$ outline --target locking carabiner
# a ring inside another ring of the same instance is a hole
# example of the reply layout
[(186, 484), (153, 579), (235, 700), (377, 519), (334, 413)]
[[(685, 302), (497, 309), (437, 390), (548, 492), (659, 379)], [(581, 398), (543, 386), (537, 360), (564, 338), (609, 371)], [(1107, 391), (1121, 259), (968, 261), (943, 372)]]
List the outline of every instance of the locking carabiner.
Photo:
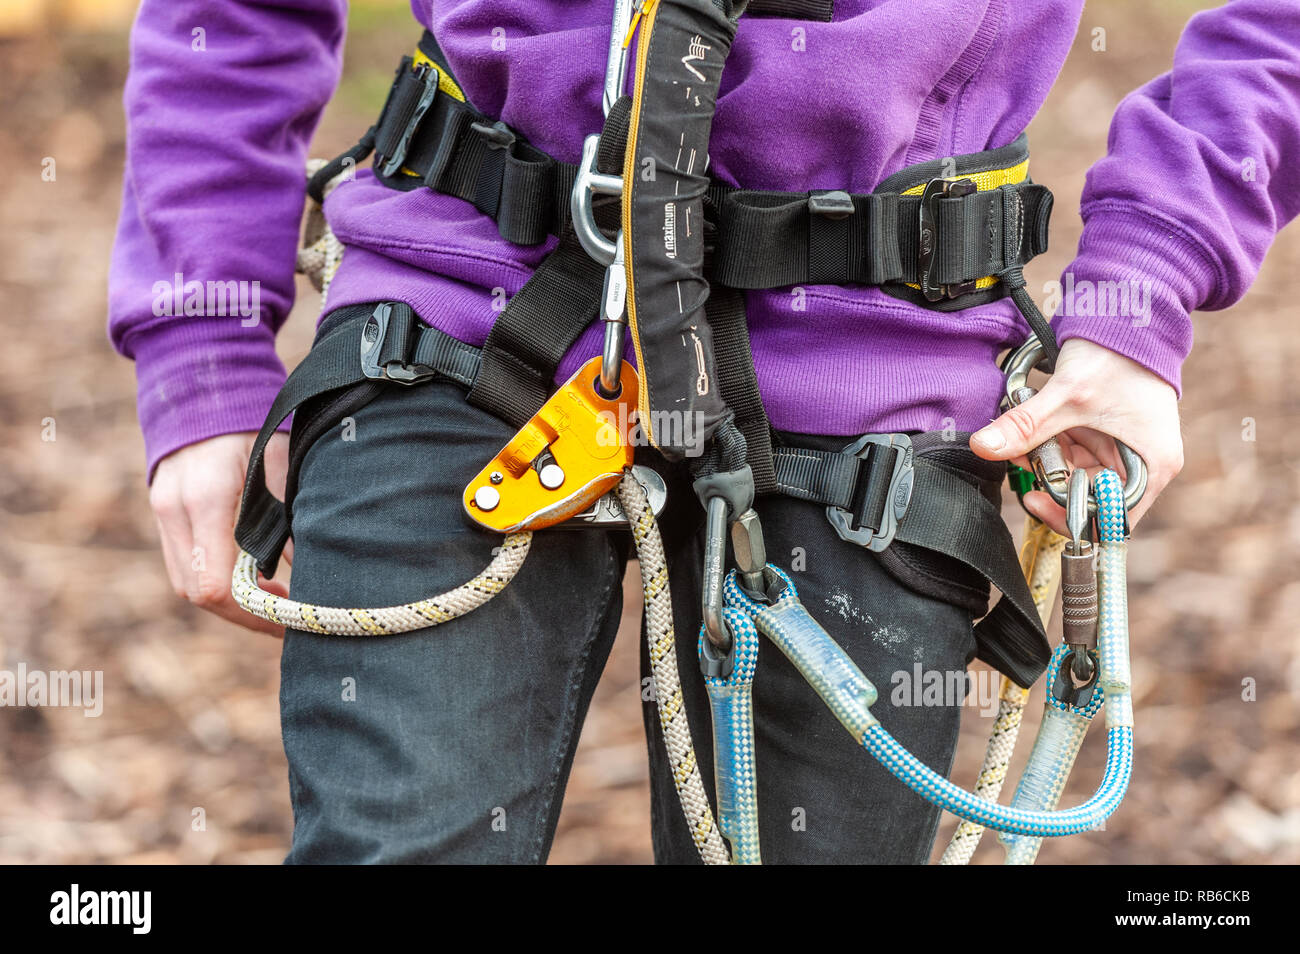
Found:
[[(1035, 335), (1009, 354), (1001, 366), (1006, 379), (1004, 409), (1022, 404), (1038, 392), (1027, 384), (1029, 374), (1045, 360), (1045, 351), (1040, 340)], [(1028, 456), (1039, 483), (1058, 505), (1067, 508), (1069, 470), (1056, 438), (1052, 437), (1029, 452)], [(1147, 468), (1143, 458), (1117, 438), (1115, 442), (1125, 472), (1124, 501), (1126, 510), (1131, 510), (1144, 496), (1147, 485)], [(1087, 511), (1089, 515), (1096, 514), (1097, 508), (1095, 495), (1090, 489), (1087, 499)]]
[[(626, 343), (626, 306), (627, 284), (622, 231), (611, 241), (601, 230), (594, 220), (594, 196), (622, 197), (623, 177), (599, 172), (597, 166), (601, 134), (591, 134), (584, 141), (582, 156), (570, 197), (570, 213), (575, 233), (581, 245), (594, 260), (606, 268), (601, 299), (601, 317), (605, 328), (599, 389), (605, 398), (619, 397), (620, 368)], [(624, 95), (629, 50), (628, 38), (634, 22), (635, 3), (631, 0), (615, 0), (602, 101), (603, 113), (607, 118), (615, 102)]]
[(1070, 474), (1067, 493), (1067, 526), (1069, 536), (1061, 555), (1061, 580), (1063, 641), (1072, 651), (1070, 670), (1076, 682), (1082, 686), (1091, 682), (1097, 672), (1093, 654), (1096, 650), (1099, 607), (1098, 583), (1092, 542), (1083, 536), (1091, 528), (1087, 509), (1088, 479), (1085, 469), (1077, 468)]
[[(708, 499), (706, 510), (706, 537), (702, 594), (702, 619), (709, 652), (701, 655), (706, 675), (725, 677), (730, 671), (730, 655), (734, 649), (732, 635), (723, 614), (725, 607), (724, 589), (729, 506), (726, 497), (716, 496)], [(739, 583), (750, 598), (763, 603), (775, 602), (784, 587), (783, 582), (767, 573), (766, 553), (760, 518), (751, 506), (730, 523), (730, 533)]]

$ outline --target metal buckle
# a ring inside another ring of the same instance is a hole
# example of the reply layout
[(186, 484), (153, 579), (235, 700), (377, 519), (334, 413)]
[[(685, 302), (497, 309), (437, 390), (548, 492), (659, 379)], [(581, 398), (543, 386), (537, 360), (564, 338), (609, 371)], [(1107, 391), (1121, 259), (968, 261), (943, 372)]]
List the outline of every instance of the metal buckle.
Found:
[(439, 88), (439, 71), (431, 64), (421, 64), (412, 72), (417, 79), (423, 81), (424, 86), (415, 109), (402, 134), (391, 157), (377, 157), (383, 164), (380, 174), (391, 177), (399, 172), (405, 160), (411, 142), (419, 126), (435, 99)]
[(380, 366), (378, 360), (388, 333), (394, 303), (386, 302), (376, 307), (363, 329), (360, 348), (360, 356), (363, 373), (367, 379), (388, 381), (408, 386), (414, 385), (432, 379), (437, 372), (425, 366), (410, 364), (405, 361), (391, 360)]
[(966, 178), (957, 180), (931, 179), (922, 191), (919, 213), (918, 278), (922, 293), (928, 301), (938, 301), (944, 298), (954, 298), (975, 291), (975, 281), (945, 285), (936, 283), (934, 279), (935, 255), (939, 238), (938, 229), (937, 202), (943, 198), (958, 198), (975, 193), (977, 189), (973, 179)]
[(517, 140), (516, 134), (502, 121), (498, 120), (490, 124), (475, 122), (470, 125), (470, 129), (486, 141), (488, 147), (494, 150), (511, 150)]
[[(827, 517), (838, 536), (847, 542), (858, 544), (873, 552), (883, 551), (893, 540), (899, 524), (909, 505), (914, 484), (914, 459), (912, 441), (905, 434), (867, 434), (847, 447), (841, 452), (869, 462), (873, 457), (873, 447), (881, 447), (874, 455), (891, 448), (897, 451), (891, 471), (879, 528), (863, 522), (872, 515), (854, 513), (839, 507), (827, 507)], [(863, 481), (870, 481), (874, 467), (860, 473), (852, 496), (855, 502), (870, 488)]]

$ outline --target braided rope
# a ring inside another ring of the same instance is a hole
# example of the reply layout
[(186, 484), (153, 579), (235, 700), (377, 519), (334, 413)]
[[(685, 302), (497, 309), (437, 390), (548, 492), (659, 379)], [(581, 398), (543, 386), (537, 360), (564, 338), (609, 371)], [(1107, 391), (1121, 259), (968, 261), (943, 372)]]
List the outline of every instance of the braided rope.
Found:
[[(1029, 759), (1012, 801), (1012, 806), (1040, 810), (1052, 810), (1056, 808), (1065, 789), (1089, 727), (1101, 701), (1103, 690), (1098, 688), (1092, 705), (1084, 709), (1054, 704), (1045, 706), (1044, 716)], [(1034, 863), (1042, 843), (1042, 838), (1028, 836), (999, 834), (998, 839), (1006, 851), (1005, 863), (1009, 865), (1029, 865)], [(1048, 686), (1052, 685), (1061, 664), (1068, 659), (1068, 648), (1063, 645), (1055, 651), (1048, 677)]]
[(1114, 471), (1102, 470), (1094, 480), (1100, 545), (1098, 650), (1099, 686), (1106, 699), (1107, 757), (1104, 775), (1094, 794), (1079, 806), (1057, 811), (1041, 811), (989, 801), (961, 788), (920, 761), (891, 735), (869, 711), (877, 696), (874, 687), (830, 636), (824, 632), (803, 607), (789, 578), (780, 600), (770, 605), (760, 604), (732, 585), (724, 586), (726, 605), (741, 610), (753, 618), (756, 628), (782, 649), (844, 726), (887, 770), (923, 798), (966, 820), (1009, 833), (1037, 837), (1059, 837), (1095, 828), (1118, 807), (1127, 789), (1133, 766), (1133, 710), (1130, 692), (1127, 607), (1125, 594), (1126, 520), (1122, 485)]
[[(678, 670), (668, 572), (662, 541), (645, 491), (629, 473), (617, 487), (617, 494), (630, 523), (637, 549), (645, 604), (647, 644), (653, 674), (659, 719), (670, 760), (674, 782), (693, 841), (706, 864), (728, 864), (728, 854), (714, 819), (693, 747)], [(508, 535), (488, 566), (471, 580), (445, 593), (411, 603), (379, 608), (325, 607), (273, 595), (258, 585), (256, 559), (241, 550), (232, 577), (232, 594), (242, 608), (259, 617), (293, 629), (328, 635), (392, 635), (426, 628), (463, 616), (487, 602), (505, 588), (522, 566), (531, 546), (530, 531)]]
[(692, 743), (678, 669), (668, 570), (662, 542), (645, 490), (629, 474), (617, 485), (616, 492), (633, 534), (642, 581), (647, 647), (653, 676), (659, 720), (670, 761), (673, 780), (692, 838), (705, 864), (728, 864), (728, 854), (713, 816)]
[[(1006, 779), (1030, 692), (1004, 676), (1001, 682), (999, 695), (1000, 701), (974, 792), (979, 798), (997, 802)], [(1046, 628), (1050, 619), (1060, 579), (1060, 554), (1066, 542), (1065, 538), (1034, 517), (1026, 517), (1024, 540), (1020, 552), (1020, 562), (1036, 609)], [(967, 820), (958, 825), (939, 863), (943, 865), (963, 865), (969, 863), (982, 837), (985, 827)]]
[[(336, 237), (324, 215), (322, 207), (309, 198), (307, 205), (307, 217), (303, 232), (303, 246), (297, 250), (296, 271), (306, 276), (317, 290), (321, 292), (323, 308), (327, 299), (329, 286), (341, 262), (346, 247)], [(314, 159), (307, 163), (306, 172), (309, 181), (328, 161), (321, 159)], [(326, 197), (352, 170), (346, 169), (327, 183), (323, 193)]]
[(277, 596), (258, 586), (256, 559), (242, 550), (236, 562), (232, 580), (232, 593), (240, 606), (248, 612), (279, 625), (320, 634), (339, 635), (390, 635), (422, 629), (460, 617), (483, 605), (504, 589), (522, 566), (531, 546), (531, 532), (508, 535), (486, 568), (469, 581), (440, 595), (401, 605), (370, 609), (317, 606)]
[[(734, 642), (732, 651), (733, 669), (727, 677), (706, 675), (704, 680), (709, 695), (714, 738), (714, 771), (719, 823), (723, 836), (730, 846), (732, 863), (742, 865), (761, 863), (758, 815), (757, 774), (754, 737), (752, 688), (759, 651), (759, 637), (752, 620), (744, 614), (728, 607), (724, 611), (724, 618)], [(698, 642), (698, 655), (704, 661), (709, 644), (706, 629), (702, 624)]]

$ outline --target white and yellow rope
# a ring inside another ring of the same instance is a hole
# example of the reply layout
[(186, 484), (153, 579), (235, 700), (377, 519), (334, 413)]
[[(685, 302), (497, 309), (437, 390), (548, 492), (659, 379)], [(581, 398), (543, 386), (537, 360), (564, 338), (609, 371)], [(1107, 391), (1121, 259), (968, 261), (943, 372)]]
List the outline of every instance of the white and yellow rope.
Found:
[[(1001, 682), (998, 708), (974, 792), (979, 797), (989, 801), (998, 800), (1006, 778), (1030, 692), (1004, 676)], [(1067, 539), (1033, 517), (1027, 517), (1023, 543), (1020, 552), (1020, 562), (1036, 608), (1045, 627), (1050, 619), (1060, 579), (1060, 554)], [(985, 830), (983, 826), (963, 820), (958, 826), (940, 861), (940, 865), (961, 865), (969, 863)]]
[(615, 490), (633, 533), (642, 580), (647, 646), (654, 684), (659, 719), (669, 757), (674, 782), (692, 838), (705, 864), (728, 864), (729, 856), (714, 818), (695, 755), (680, 682), (668, 570), (661, 537), (644, 489), (631, 475), (624, 477)]
[[(297, 251), (296, 271), (305, 275), (316, 289), (322, 293), (322, 308), (327, 300), (329, 286), (340, 264), (346, 247), (337, 239), (324, 215), (322, 206), (309, 197), (307, 201), (306, 221), (304, 225), (302, 247)], [(341, 182), (346, 180), (353, 170), (347, 168), (326, 184), (323, 194), (327, 196)], [(309, 180), (327, 161), (322, 159), (314, 159), (307, 162), (306, 173)]]
[[(633, 533), (642, 578), (646, 635), (660, 722), (676, 788), (691, 836), (705, 864), (728, 864), (728, 853), (715, 821), (694, 750), (679, 677), (668, 570), (662, 542), (645, 490), (630, 474), (624, 477), (616, 491)], [(293, 629), (332, 635), (392, 635), (430, 627), (463, 616), (490, 600), (515, 577), (530, 550), (531, 532), (509, 534), (490, 564), (470, 581), (443, 594), (415, 602), (381, 608), (348, 608), (319, 606), (277, 596), (258, 586), (256, 558), (241, 550), (232, 579), (232, 593), (241, 607), (257, 616)]]
[(522, 566), (531, 546), (531, 532), (522, 532), (507, 536), (494, 557), (484, 570), (467, 582), (440, 595), (409, 603), (380, 608), (348, 608), (313, 605), (274, 595), (258, 586), (256, 559), (243, 550), (238, 557), (232, 580), (232, 594), (242, 608), (259, 617), (293, 629), (332, 635), (392, 635), (430, 627), (464, 615), (481, 606), (504, 589)]

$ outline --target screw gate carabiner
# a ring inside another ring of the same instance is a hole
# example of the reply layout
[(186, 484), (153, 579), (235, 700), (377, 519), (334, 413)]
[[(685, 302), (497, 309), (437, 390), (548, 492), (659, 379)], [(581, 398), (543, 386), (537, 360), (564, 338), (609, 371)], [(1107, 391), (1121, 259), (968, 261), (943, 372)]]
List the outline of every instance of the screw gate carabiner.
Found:
[[(719, 496), (709, 499), (706, 512), (706, 538), (704, 554), (702, 597), (702, 617), (706, 636), (715, 649), (725, 652), (732, 648), (732, 639), (723, 616), (724, 601), (723, 592), (725, 565), (728, 503), (725, 498)], [(718, 673), (723, 676), (728, 673)]]
[(1069, 538), (1061, 554), (1061, 577), (1063, 641), (1071, 650), (1070, 671), (1079, 683), (1088, 684), (1098, 672), (1091, 652), (1096, 649), (1099, 606), (1098, 584), (1092, 543), (1082, 536), (1091, 528), (1087, 509), (1088, 481), (1085, 469), (1077, 468), (1070, 475), (1067, 494), (1067, 524)]
[[(1023, 403), (1038, 392), (1027, 384), (1029, 373), (1043, 363), (1046, 354), (1040, 340), (1034, 335), (1007, 356), (1002, 365), (1005, 381), (1004, 409)], [(1053, 437), (1029, 452), (1028, 456), (1039, 482), (1057, 504), (1064, 507), (1068, 505), (1067, 486), (1069, 470), (1060, 451), (1058, 441)], [(1147, 485), (1147, 467), (1142, 458), (1124, 443), (1116, 439), (1115, 444), (1125, 472), (1124, 495), (1125, 510), (1131, 510), (1144, 496)], [(1096, 495), (1089, 491), (1087, 506), (1089, 515), (1097, 512)]]
[[(716, 496), (708, 499), (706, 511), (706, 539), (702, 593), (703, 629), (709, 643), (701, 657), (706, 675), (726, 677), (731, 669), (730, 655), (734, 650), (732, 634), (724, 616), (726, 605), (725, 595), (727, 519), (730, 507), (725, 497)], [(765, 546), (759, 516), (751, 506), (730, 523), (730, 534), (741, 587), (751, 599), (764, 604), (775, 603), (786, 585), (780, 575), (768, 572)], [(727, 654), (726, 658), (715, 655), (720, 652)]]
[(761, 524), (757, 513), (751, 508), (739, 516), (731, 525), (731, 534), (732, 544), (742, 586), (753, 593), (765, 595), (766, 588), (764, 574), (767, 559)]
[[(622, 177), (601, 173), (597, 169), (600, 140), (600, 134), (593, 134), (585, 138), (577, 175), (570, 196), (570, 212), (575, 233), (585, 251), (598, 263), (606, 266), (602, 292), (601, 315), (605, 330), (602, 353), (603, 359), (598, 390), (607, 398), (617, 398), (621, 365), (626, 342), (626, 306), (627, 284), (622, 232), (612, 241), (595, 225), (593, 201), (596, 194), (621, 197), (623, 193)], [(634, 0), (615, 0), (602, 101), (603, 114), (607, 117), (616, 101), (624, 94), (629, 52), (628, 38), (634, 21)]]

